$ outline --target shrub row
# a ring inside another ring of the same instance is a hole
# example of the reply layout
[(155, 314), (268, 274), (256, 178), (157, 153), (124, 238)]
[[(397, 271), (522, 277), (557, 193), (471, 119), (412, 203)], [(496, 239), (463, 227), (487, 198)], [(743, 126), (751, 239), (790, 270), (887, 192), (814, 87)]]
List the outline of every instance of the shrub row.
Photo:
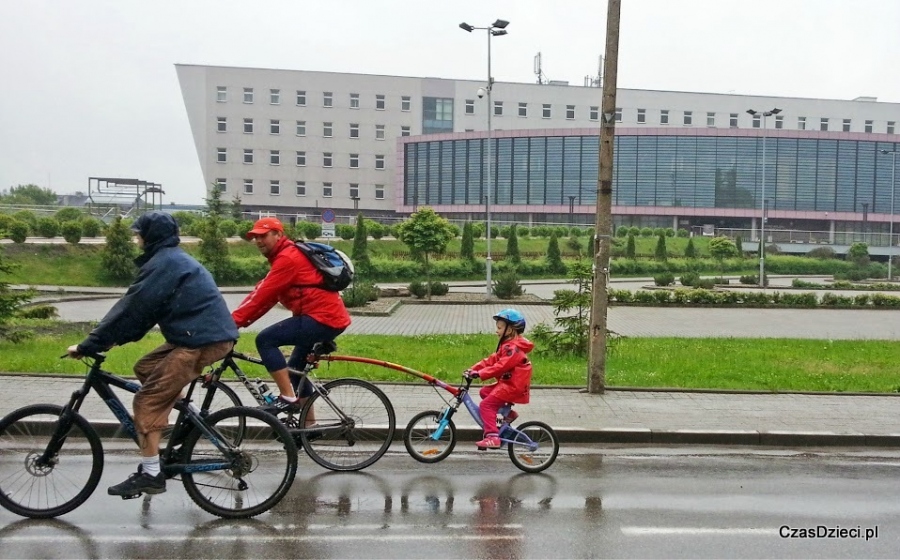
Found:
[(771, 306), (811, 308), (816, 307), (877, 307), (900, 308), (900, 297), (882, 294), (863, 294), (855, 296), (842, 296), (826, 293), (820, 301), (814, 293), (744, 292), (678, 288), (674, 290), (641, 290), (635, 291), (610, 289), (609, 294), (610, 302), (626, 304), (679, 305), (721, 305), (754, 307)]

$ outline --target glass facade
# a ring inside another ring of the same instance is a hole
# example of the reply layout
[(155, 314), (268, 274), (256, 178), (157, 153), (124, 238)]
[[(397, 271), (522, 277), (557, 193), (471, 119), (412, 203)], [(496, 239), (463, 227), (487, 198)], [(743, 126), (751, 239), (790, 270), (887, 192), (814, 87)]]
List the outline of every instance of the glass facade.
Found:
[[(721, 136), (684, 136), (622, 135), (615, 137), (614, 205), (643, 207), (760, 208), (764, 141), (765, 143), (765, 193), (770, 210), (861, 212), (865, 203), (870, 213), (890, 212), (891, 158), (879, 154), (880, 150), (899, 150), (900, 143), (812, 138)], [(599, 141), (597, 136), (542, 136), (492, 139), (493, 205), (569, 205), (572, 196), (576, 205), (596, 204)], [(484, 203), (486, 138), (405, 143), (404, 203), (411, 206), (476, 205)]]

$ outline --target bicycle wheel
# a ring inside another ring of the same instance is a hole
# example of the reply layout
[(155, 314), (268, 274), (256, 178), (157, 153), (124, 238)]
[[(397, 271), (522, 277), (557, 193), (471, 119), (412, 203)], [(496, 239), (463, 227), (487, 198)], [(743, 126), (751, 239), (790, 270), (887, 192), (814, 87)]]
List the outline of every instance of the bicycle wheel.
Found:
[[(559, 442), (553, 429), (542, 422), (532, 421), (521, 424), (517, 429), (518, 433), (512, 432), (506, 437), (514, 442), (508, 444), (509, 456), (514, 465), (525, 472), (534, 473), (540, 472), (550, 467), (556, 459), (559, 449)], [(529, 443), (528, 438), (533, 444)]]
[(248, 518), (267, 511), (284, 497), (292, 485), (297, 470), (297, 449), (288, 431), (277, 418), (261, 410), (247, 407), (236, 407), (215, 412), (205, 419), (206, 423), (220, 435), (226, 445), (239, 437), (244, 438), (240, 446), (233, 445), (238, 451), (237, 456), (229, 459), (196, 427), (185, 441), (182, 453), (188, 472), (192, 464), (231, 462), (230, 469), (190, 472), (182, 473), (182, 482), (190, 498), (205, 511), (224, 518)]
[(384, 393), (372, 384), (361, 380), (348, 378), (335, 380), (325, 384), (326, 394), (314, 393), (301, 412), (299, 425), (304, 427), (310, 410), (315, 406), (316, 432), (298, 432), (302, 446), (313, 460), (322, 467), (336, 471), (352, 471), (362, 469), (376, 462), (389, 449), (395, 429), (395, 415), (392, 405)]
[(412, 418), (408, 424), (404, 433), (404, 443), (408, 452), (414, 459), (423, 463), (436, 463), (447, 457), (454, 449), (457, 441), (455, 424), (450, 420), (439, 438), (435, 439), (433, 435), (437, 429), (443, 412), (437, 411), (426, 411), (418, 414)]
[[(201, 414), (204, 418), (214, 412), (228, 408), (242, 406), (240, 398), (235, 391), (219, 380), (207, 385), (205, 394), (200, 389), (196, 392), (203, 397), (197, 397), (193, 400), (201, 410)], [(245, 425), (241, 417), (238, 431), (235, 431), (233, 445), (239, 445), (243, 438)], [(174, 427), (168, 426), (163, 433), (163, 439), (170, 439)], [(193, 426), (189, 424), (185, 424), (181, 435), (184, 436), (192, 430)], [(185, 437), (180, 437), (181, 441), (173, 441), (173, 446), (180, 445)]]
[(100, 437), (86, 419), (74, 412), (70, 417), (71, 425), (66, 432), (63, 444), (46, 464), (39, 464), (40, 457), (46, 450), (57, 427), (63, 407), (55, 405), (44, 404), (24, 407), (11, 413), (0, 421), (0, 505), (16, 514), (32, 518), (51, 518), (67, 513), (85, 502), (95, 489), (100, 479), (105, 464)]

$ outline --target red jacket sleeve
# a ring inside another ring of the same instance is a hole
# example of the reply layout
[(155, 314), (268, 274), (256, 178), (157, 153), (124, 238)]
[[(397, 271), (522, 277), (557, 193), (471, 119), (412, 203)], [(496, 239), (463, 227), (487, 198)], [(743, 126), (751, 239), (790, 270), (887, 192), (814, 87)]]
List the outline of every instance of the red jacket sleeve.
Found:
[(503, 344), (499, 351), (481, 361), (471, 369), (477, 372), (481, 380), (496, 378), (507, 372), (513, 371), (517, 365), (521, 362), (521, 358), (516, 356), (522, 351), (513, 344)]
[(255, 288), (232, 313), (232, 317), (239, 328), (248, 326), (257, 320), (270, 310), (279, 300), (279, 295), (295, 285), (296, 273), (288, 258), (276, 258), (272, 264), (272, 268), (263, 280), (258, 283)]

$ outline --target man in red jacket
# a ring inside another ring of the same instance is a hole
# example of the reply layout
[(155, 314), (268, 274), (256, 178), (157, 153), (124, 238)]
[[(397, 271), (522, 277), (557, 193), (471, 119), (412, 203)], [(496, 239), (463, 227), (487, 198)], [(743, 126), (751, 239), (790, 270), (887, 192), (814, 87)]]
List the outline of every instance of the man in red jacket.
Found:
[[(349, 326), (351, 321), (340, 294), (319, 288), (323, 281), (322, 275), (307, 258), (284, 233), (283, 225), (276, 218), (264, 218), (257, 221), (247, 235), (271, 264), (271, 268), (266, 276), (232, 313), (236, 325), (241, 328), (249, 326), (270, 310), (276, 303), (280, 303), (292, 312), (292, 317), (265, 328), (256, 336), (256, 346), (261, 359), (281, 392), (275, 406), (280, 410), (298, 410), (311, 393), (311, 384), (307, 379), (301, 387), (295, 387), (299, 380), (290, 378), (287, 368), (303, 369), (306, 357), (315, 343), (333, 340)], [(286, 361), (279, 346), (295, 345), (290, 358)], [(307, 424), (312, 424), (315, 419), (310, 411)]]

